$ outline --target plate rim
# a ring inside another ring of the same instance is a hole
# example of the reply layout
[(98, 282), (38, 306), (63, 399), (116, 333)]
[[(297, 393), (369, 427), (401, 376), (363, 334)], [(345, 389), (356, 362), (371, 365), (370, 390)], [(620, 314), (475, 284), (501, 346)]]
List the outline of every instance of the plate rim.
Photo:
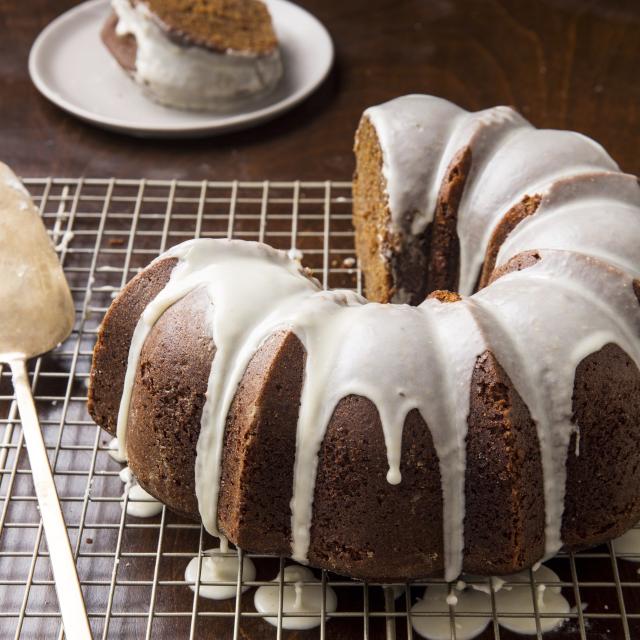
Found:
[(266, 4), (287, 5), (306, 15), (326, 40), (328, 47), (328, 53), (324, 69), (317, 79), (276, 102), (251, 112), (239, 115), (231, 115), (218, 124), (203, 122), (189, 124), (145, 125), (144, 123), (132, 122), (109, 116), (98, 115), (91, 111), (70, 101), (55, 90), (43, 77), (40, 71), (40, 58), (50, 36), (65, 23), (79, 14), (90, 11), (95, 7), (109, 4), (109, 0), (91, 0), (81, 3), (54, 18), (41, 30), (31, 46), (28, 59), (28, 69), (30, 77), (37, 90), (48, 100), (61, 109), (82, 120), (103, 128), (140, 137), (186, 137), (206, 133), (214, 136), (253, 126), (275, 117), (299, 104), (318, 88), (326, 79), (334, 65), (335, 57), (335, 46), (328, 30), (318, 18), (303, 7), (288, 0), (266, 0)]

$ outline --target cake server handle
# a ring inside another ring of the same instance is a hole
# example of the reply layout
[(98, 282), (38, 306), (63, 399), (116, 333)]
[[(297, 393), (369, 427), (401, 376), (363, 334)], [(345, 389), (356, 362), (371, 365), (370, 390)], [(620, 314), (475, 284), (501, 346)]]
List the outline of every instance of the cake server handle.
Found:
[(35, 489), (46, 538), (65, 635), (70, 640), (87, 640), (92, 638), (82, 593), (70, 544), (46, 449), (28, 379), (25, 359), (16, 359), (9, 362), (12, 372), (12, 377)]

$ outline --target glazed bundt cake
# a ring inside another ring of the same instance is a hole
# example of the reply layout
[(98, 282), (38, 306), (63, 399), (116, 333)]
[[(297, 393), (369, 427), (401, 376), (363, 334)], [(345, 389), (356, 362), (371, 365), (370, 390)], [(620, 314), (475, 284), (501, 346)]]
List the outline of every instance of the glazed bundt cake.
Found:
[(371, 298), (420, 302), (418, 306), (369, 302), (352, 291), (325, 291), (284, 253), (254, 242), (197, 239), (172, 248), (132, 280), (110, 307), (99, 332), (90, 380), (89, 409), (96, 422), (115, 435), (142, 487), (180, 514), (202, 520), (207, 530), (249, 551), (283, 555), (349, 576), (389, 582), (443, 573), (451, 581), (463, 570), (477, 574), (510, 574), (560, 550), (588, 547), (619, 535), (640, 518), (640, 188), (592, 140), (567, 132), (539, 132), (506, 107), (470, 114), (437, 97), (409, 96), (367, 111), (357, 132), (354, 210), (358, 252)]

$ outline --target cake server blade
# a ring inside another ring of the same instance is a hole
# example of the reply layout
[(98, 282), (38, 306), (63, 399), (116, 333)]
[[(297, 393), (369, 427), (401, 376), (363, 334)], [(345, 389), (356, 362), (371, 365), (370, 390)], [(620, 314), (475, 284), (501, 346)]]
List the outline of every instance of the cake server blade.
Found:
[(92, 638), (76, 567), (28, 379), (26, 364), (27, 359), (51, 350), (71, 333), (74, 320), (73, 301), (61, 267), (54, 252), (39, 214), (26, 190), (8, 167), (0, 162), (0, 360), (11, 367), (15, 392), (35, 490), (45, 533), (65, 634), (68, 639), (83, 639)]

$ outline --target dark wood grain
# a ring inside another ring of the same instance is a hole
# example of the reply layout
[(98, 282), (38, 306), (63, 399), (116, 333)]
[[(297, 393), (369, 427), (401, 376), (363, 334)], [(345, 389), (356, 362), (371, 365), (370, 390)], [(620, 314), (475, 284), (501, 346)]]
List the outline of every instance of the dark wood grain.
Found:
[(537, 126), (577, 129), (599, 140), (627, 172), (640, 173), (640, 157), (637, 152), (640, 117), (640, 7), (638, 1), (524, 0), (305, 0), (300, 2), (328, 26), (337, 48), (337, 62), (331, 74), (320, 89), (299, 107), (264, 125), (238, 133), (192, 141), (157, 141), (141, 140), (102, 131), (71, 118), (40, 96), (29, 80), (26, 66), (30, 45), (40, 30), (54, 17), (77, 3), (70, 0), (0, 0), (0, 75), (3, 82), (0, 97), (0, 156), (24, 176), (48, 175), (234, 179), (349, 179), (353, 169), (352, 136), (359, 117), (365, 107), (408, 92), (434, 93), (474, 110), (500, 103), (515, 105)]

